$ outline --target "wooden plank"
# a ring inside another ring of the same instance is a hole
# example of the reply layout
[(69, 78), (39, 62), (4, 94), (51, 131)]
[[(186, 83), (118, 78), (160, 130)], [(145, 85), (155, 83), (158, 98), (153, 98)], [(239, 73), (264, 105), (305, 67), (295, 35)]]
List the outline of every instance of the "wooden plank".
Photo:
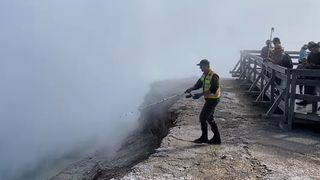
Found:
[(258, 82), (261, 78), (261, 73), (260, 73), (251, 86), (248, 91), (250, 92), (253, 91), (254, 88), (258, 86), (257, 85)]
[(284, 52), (290, 55), (290, 56), (293, 55), (299, 55), (299, 51), (286, 51)]
[(291, 70), (293, 75), (294, 74), (297, 76), (309, 76), (316, 77), (320, 77), (320, 70), (308, 69), (293, 69)]
[(239, 77), (241, 75), (239, 74), (232, 74), (232, 77)]
[(266, 114), (267, 116), (267, 117), (272, 115), (276, 109), (279, 105), (279, 104), (284, 96), (285, 92), (284, 94), (284, 91), (282, 92), (281, 93), (276, 99), (272, 105), (269, 109)]
[[(268, 75), (263, 75), (265, 80), (268, 81), (270, 81), (271, 77), (266, 76)], [(271, 74), (270, 71), (269, 73)]]
[(237, 62), (235, 66), (232, 71), (236, 71), (236, 70), (240, 64), (241, 60), (241, 56), (240, 58)]
[(260, 54), (261, 52), (261, 50), (243, 50), (244, 53), (255, 53)]
[(320, 100), (320, 96), (315, 95), (301, 94), (296, 94), (295, 97), (295, 99), (299, 99), (306, 100), (312, 102), (319, 102)]
[(294, 113), (294, 117), (297, 118), (307, 120), (315, 121), (320, 122), (320, 116), (316, 114), (306, 114), (298, 113)]
[(280, 91), (280, 92), (284, 90), (281, 86), (276, 83), (273, 84), (275, 84), (275, 88)]
[(279, 105), (277, 106), (284, 112), (288, 109), (286, 105), (285, 107), (285, 101), (280, 101)]
[[(304, 79), (297, 79), (297, 80), (296, 84), (299, 85), (305, 85), (314, 86), (318, 86), (319, 88), (320, 84), (320, 79), (318, 80)], [(320, 71), (319, 72), (320, 74)]]
[(274, 70), (283, 74), (285, 74), (287, 69), (287, 68), (274, 64), (270, 62), (265, 62), (265, 63), (269, 68), (274, 69)]
[(276, 77), (280, 78), (278, 79), (286, 80), (287, 76), (285, 73), (276, 72)]
[(271, 85), (271, 81), (268, 81), (266, 85), (264, 87), (260, 94), (256, 100), (257, 101), (262, 101), (263, 100), (263, 96), (264, 96), (266, 91), (269, 87)]

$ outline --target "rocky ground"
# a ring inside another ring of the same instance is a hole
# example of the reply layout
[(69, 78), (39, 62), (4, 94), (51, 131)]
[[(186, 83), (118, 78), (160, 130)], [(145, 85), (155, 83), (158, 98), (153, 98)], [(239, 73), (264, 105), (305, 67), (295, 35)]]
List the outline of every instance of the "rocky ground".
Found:
[[(253, 98), (246, 95), (244, 89), (239, 89), (239, 84), (234, 80), (222, 80), (223, 97), (217, 108), (215, 116), (216, 121), (220, 129), (222, 137), (222, 145), (194, 144), (191, 141), (199, 137), (201, 133), (198, 117), (200, 111), (203, 104), (203, 100), (196, 100), (181, 98), (169, 109), (170, 113), (175, 115), (174, 122), (175, 126), (171, 128), (168, 135), (163, 139), (159, 148), (147, 159), (133, 166), (125, 176), (114, 178), (117, 179), (201, 179), (320, 179), (320, 133), (309, 129), (298, 127), (291, 131), (285, 131), (280, 129), (276, 120), (267, 120), (262, 117), (266, 109), (252, 105)], [(100, 179), (109, 179), (101, 177)]]

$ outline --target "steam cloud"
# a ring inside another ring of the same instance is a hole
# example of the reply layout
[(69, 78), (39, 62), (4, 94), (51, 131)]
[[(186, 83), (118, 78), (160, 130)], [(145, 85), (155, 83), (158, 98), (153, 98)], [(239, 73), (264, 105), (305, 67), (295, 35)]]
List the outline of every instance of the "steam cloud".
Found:
[(61, 0), (50, 1), (34, 0), (1, 0), (0, 5), (0, 171), (0, 179), (7, 178), (18, 173), (27, 167), (31, 167), (43, 158), (56, 157), (91, 141), (91, 146), (114, 146), (135, 126), (137, 117), (119, 118), (122, 113), (133, 111), (141, 104), (150, 82), (161, 79), (185, 77), (201, 73), (195, 65), (200, 58), (208, 58), (217, 72), (223, 77), (228, 77), (228, 72), (238, 59), (240, 49), (256, 49), (262, 47), (269, 34), (270, 27), (275, 27), (275, 35), (280, 37), (286, 50), (298, 50), (303, 43), (311, 40), (319, 41), (318, 25), (314, 25), (312, 18), (320, 16), (317, 8), (320, 2), (309, 0), (298, 2), (273, 0), (264, 2), (254, 0), (236, 1), (216, 1), (206, 0), (198, 2), (190, 0), (169, 1), (127, 0), (94, 1), (78, 0), (65, 1)]

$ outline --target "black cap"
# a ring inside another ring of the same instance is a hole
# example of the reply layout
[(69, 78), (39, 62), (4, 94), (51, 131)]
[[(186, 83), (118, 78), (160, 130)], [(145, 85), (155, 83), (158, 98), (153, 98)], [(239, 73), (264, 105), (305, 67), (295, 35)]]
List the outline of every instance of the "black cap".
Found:
[(210, 63), (207, 59), (203, 59), (196, 65), (200, 66), (205, 65), (209, 65)]
[(272, 42), (275, 44), (276, 43), (280, 43), (281, 45), (280, 39), (278, 37), (274, 37), (276, 38), (273, 38)]

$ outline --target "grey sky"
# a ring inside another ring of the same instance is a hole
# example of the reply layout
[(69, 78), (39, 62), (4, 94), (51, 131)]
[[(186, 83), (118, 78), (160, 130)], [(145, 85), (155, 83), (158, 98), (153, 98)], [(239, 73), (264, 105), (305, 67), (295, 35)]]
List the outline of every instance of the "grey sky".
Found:
[[(162, 79), (198, 76), (202, 73), (195, 64), (203, 57), (210, 60), (214, 69), (223, 77), (229, 77), (228, 71), (235, 65), (241, 49), (260, 49), (269, 35), (271, 26), (275, 27), (274, 35), (280, 37), (285, 50), (298, 50), (302, 44), (312, 40), (320, 41), (318, 20), (320, 16), (319, 6), (320, 0), (270, 0), (266, 1), (250, 0), (227, 0), (223, 1), (205, 0), (200, 1), (188, 0), (136, 0), (68, 0), (0, 0), (0, 80), (1, 84), (0, 103), (0, 173), (5, 170), (13, 170), (52, 152), (67, 150), (86, 139), (99, 136), (103, 142), (109, 142), (112, 146), (111, 134), (121, 137), (126, 133), (126, 129), (134, 126), (134, 119), (119, 119), (119, 114), (136, 109), (148, 89), (150, 82)], [(122, 122), (128, 126), (121, 130), (115, 129)]]

